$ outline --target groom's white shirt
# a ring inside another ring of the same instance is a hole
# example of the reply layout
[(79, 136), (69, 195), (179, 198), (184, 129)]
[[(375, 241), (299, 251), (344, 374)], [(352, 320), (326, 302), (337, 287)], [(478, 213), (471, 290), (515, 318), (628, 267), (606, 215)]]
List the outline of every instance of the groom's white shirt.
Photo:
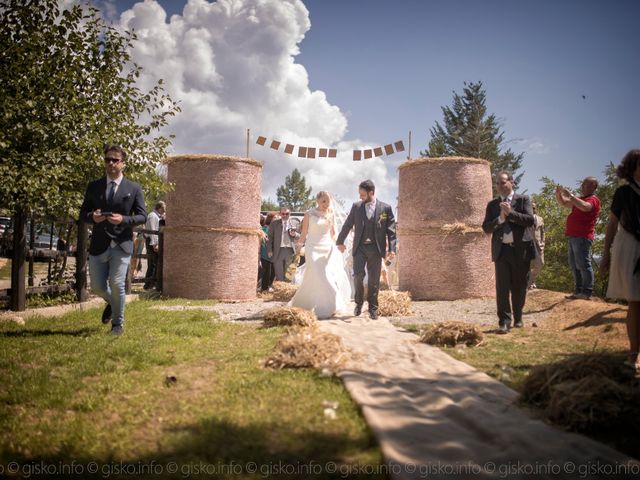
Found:
[(367, 218), (370, 220), (373, 216), (375, 213), (376, 204), (376, 200), (374, 199), (373, 201), (366, 203), (365, 202), (365, 207)]

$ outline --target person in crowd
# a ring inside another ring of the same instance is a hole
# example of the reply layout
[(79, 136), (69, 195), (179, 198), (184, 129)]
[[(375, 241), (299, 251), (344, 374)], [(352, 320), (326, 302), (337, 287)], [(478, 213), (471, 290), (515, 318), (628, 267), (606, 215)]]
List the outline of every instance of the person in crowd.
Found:
[(267, 256), (272, 261), (276, 280), (285, 282), (287, 270), (294, 259), (295, 252), (294, 248), (295, 242), (300, 235), (292, 226), (290, 222), (290, 210), (283, 206), (280, 210), (280, 218), (274, 220), (270, 223), (268, 231), (267, 250)]
[(640, 372), (640, 360), (639, 356), (640, 344), (640, 149), (634, 149), (627, 153), (616, 171), (617, 176), (627, 182), (623, 186), (617, 188), (614, 194), (605, 235), (603, 256), (600, 265), (600, 273), (605, 274), (608, 270), (609, 274), (607, 297), (626, 300), (628, 304), (626, 323), (630, 349), (628, 357), (625, 363)]
[(89, 267), (92, 291), (104, 299), (107, 303), (102, 315), (103, 324), (112, 323), (111, 335), (120, 335), (124, 334), (125, 290), (127, 272), (133, 250), (133, 227), (145, 223), (147, 216), (143, 193), (140, 185), (124, 177), (123, 173), (126, 163), (126, 152), (122, 147), (115, 145), (107, 145), (104, 150), (105, 176), (88, 184), (80, 211), (80, 220), (93, 225), (89, 251)]
[[(157, 234), (147, 233), (145, 237), (147, 256), (147, 269), (145, 279), (144, 290), (155, 288), (156, 282), (157, 269), (159, 249), (159, 242)], [(164, 201), (158, 201), (155, 205), (154, 210), (148, 215), (144, 230), (159, 231), (161, 221), (164, 217), (166, 213), (166, 205)]]
[(568, 238), (568, 259), (575, 281), (575, 287), (574, 292), (565, 298), (589, 300), (593, 294), (594, 278), (592, 263), (592, 245), (595, 234), (595, 225), (601, 208), (600, 199), (594, 194), (598, 186), (598, 181), (595, 177), (589, 176), (584, 179), (581, 185), (581, 196), (577, 197), (564, 187), (558, 186), (555, 193), (558, 204), (571, 209), (571, 213), (567, 216), (565, 234)]
[(523, 328), (522, 314), (525, 302), (531, 261), (537, 256), (533, 238), (534, 215), (529, 197), (514, 193), (515, 184), (512, 174), (506, 171), (500, 171), (496, 177), (496, 184), (499, 195), (488, 203), (483, 224), (484, 233), (492, 234), (491, 245), (492, 259), (495, 265), (496, 292), (497, 312), (499, 323), (498, 333), (504, 334), (508, 333), (513, 319), (515, 328)]
[(532, 201), (532, 208), (534, 215), (534, 239), (537, 255), (535, 259), (531, 263), (531, 270), (528, 285), (528, 289), (533, 289), (537, 288), (535, 282), (543, 267), (544, 263), (545, 228), (543, 218), (537, 214), (537, 207), (536, 203)]

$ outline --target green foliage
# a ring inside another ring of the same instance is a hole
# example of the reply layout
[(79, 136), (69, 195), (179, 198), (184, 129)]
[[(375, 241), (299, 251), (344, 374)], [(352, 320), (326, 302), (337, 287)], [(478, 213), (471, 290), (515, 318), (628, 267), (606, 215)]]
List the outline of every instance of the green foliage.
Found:
[(501, 126), (494, 114), (487, 115), (486, 100), (486, 93), (482, 86), (482, 82), (474, 83), (464, 82), (463, 96), (454, 92), (452, 107), (442, 107), (444, 126), (438, 122), (430, 131), (431, 138), (427, 150), (419, 153), (424, 156), (434, 157), (445, 156), (457, 156), (481, 158), (490, 161), (493, 175), (502, 170), (507, 170), (513, 173), (516, 183), (520, 183), (523, 173), (516, 173), (522, 168), (523, 153), (516, 154), (510, 148), (504, 149), (504, 134), (501, 130)]
[(261, 211), (276, 211), (280, 208), (278, 204), (273, 200), (269, 197), (267, 198), (262, 200), (261, 207)]
[(294, 211), (303, 211), (313, 206), (315, 201), (311, 195), (312, 187), (306, 188), (306, 181), (296, 167), (290, 175), (285, 178), (285, 183), (277, 188), (277, 199), (280, 207), (287, 207)]
[(76, 293), (72, 290), (66, 292), (50, 294), (35, 294), (27, 297), (27, 308), (36, 308), (53, 306), (57, 305), (72, 304), (77, 302)]
[(61, 10), (58, 0), (16, 1), (0, 0), (0, 7), (0, 108), (0, 195), (0, 205), (12, 211), (58, 216), (76, 216), (88, 181), (103, 175), (102, 148), (106, 142), (121, 144), (129, 152), (126, 175), (142, 184), (146, 191), (157, 195), (164, 187), (155, 166), (165, 157), (170, 138), (152, 135), (180, 110), (169, 96), (163, 93), (161, 81), (148, 92), (141, 91), (135, 84), (141, 69), (131, 61), (129, 52), (135, 39), (133, 32), (122, 32), (104, 22), (96, 9), (77, 6)]

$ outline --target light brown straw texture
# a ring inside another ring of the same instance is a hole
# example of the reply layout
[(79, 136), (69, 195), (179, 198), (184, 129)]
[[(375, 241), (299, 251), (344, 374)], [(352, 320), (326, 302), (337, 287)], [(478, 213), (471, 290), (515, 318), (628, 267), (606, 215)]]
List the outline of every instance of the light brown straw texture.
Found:
[(253, 159), (208, 155), (184, 155), (167, 159), (169, 181), (175, 185), (167, 201), (167, 225), (164, 238), (163, 293), (168, 296), (194, 299), (255, 300), (259, 245), (259, 218), (262, 165)]
[(400, 166), (399, 182), (398, 229), (399, 253), (398, 257), (399, 289), (409, 291), (414, 300), (451, 300), (469, 298), (489, 297), (495, 295), (494, 269), (490, 256), (490, 237), (483, 232), (481, 227), (487, 204), (492, 199), (492, 189), (489, 162), (480, 159), (456, 157), (444, 157), (410, 160)]

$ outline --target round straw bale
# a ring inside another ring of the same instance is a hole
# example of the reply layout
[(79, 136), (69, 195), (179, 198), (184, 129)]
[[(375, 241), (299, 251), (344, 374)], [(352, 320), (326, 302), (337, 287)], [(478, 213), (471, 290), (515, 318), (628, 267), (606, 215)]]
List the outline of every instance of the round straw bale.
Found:
[(408, 316), (412, 315), (411, 304), (411, 298), (410, 293), (391, 290), (380, 290), (378, 298), (379, 306), (378, 314), (382, 316)]
[(426, 326), (421, 332), (419, 340), (423, 343), (438, 346), (446, 346), (453, 347), (459, 344), (464, 344), (471, 347), (479, 345), (483, 339), (483, 334), (479, 327), (471, 323), (460, 321), (448, 321)]
[(317, 318), (315, 314), (308, 310), (296, 307), (277, 307), (269, 310), (265, 312), (263, 324), (265, 327), (290, 326), (299, 326), (304, 327), (313, 325), (317, 322)]
[(492, 199), (492, 186), (489, 162), (480, 159), (460, 157), (411, 159), (400, 166), (398, 216), (398, 234), (400, 253), (398, 257), (399, 288), (410, 292), (413, 300), (450, 300), (493, 296), (495, 291), (490, 250), (490, 239), (481, 229), (487, 203)]
[(168, 178), (175, 188), (168, 196), (167, 225), (164, 229), (163, 295), (195, 299), (250, 300), (256, 297), (255, 280), (257, 276), (259, 243), (259, 215), (261, 200), (261, 181), (262, 165), (253, 159), (212, 155), (181, 155), (167, 158)]
[(347, 352), (338, 336), (324, 332), (314, 326), (301, 328), (291, 329), (281, 338), (271, 354), (264, 362), (264, 366), (270, 368), (303, 368), (310, 367), (323, 370), (327, 370), (334, 373), (341, 369), (347, 359)]

